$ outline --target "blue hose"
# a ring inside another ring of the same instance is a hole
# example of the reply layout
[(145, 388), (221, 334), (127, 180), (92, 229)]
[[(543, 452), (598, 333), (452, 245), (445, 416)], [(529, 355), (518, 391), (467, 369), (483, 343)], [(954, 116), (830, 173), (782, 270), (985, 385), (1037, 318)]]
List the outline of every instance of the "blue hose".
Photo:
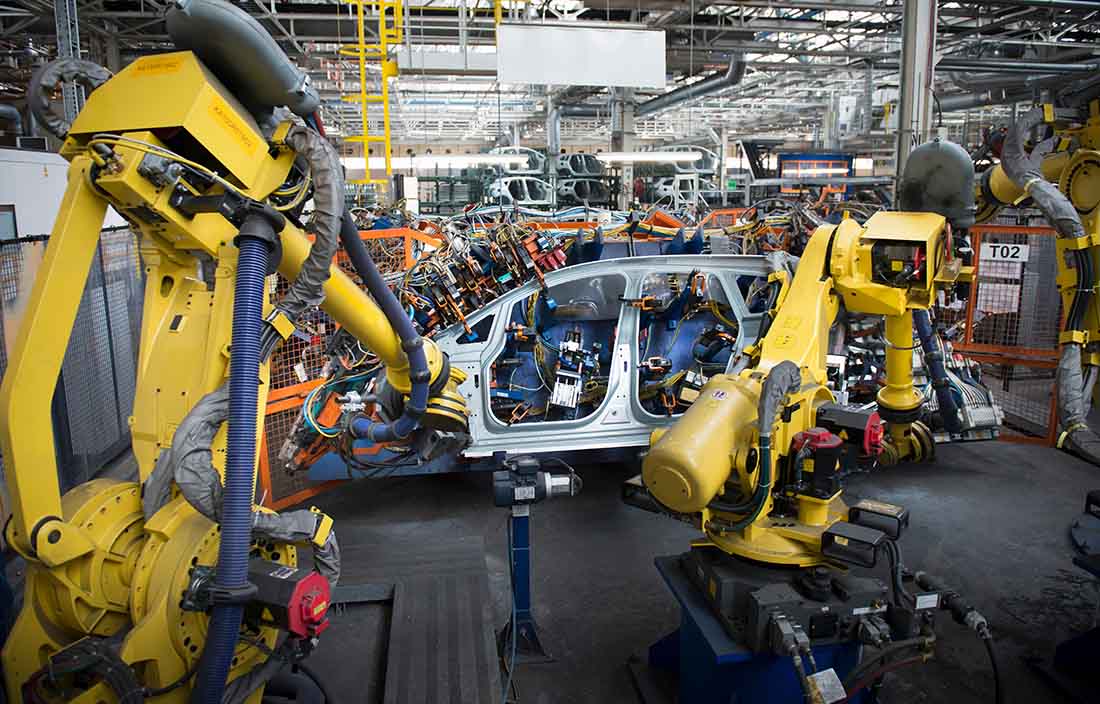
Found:
[(935, 340), (929, 315), (926, 310), (914, 310), (913, 315), (914, 325), (922, 348), (924, 360), (929, 372), (939, 407), (939, 412), (945, 428), (950, 433), (957, 434), (963, 431), (956, 402), (946, 372), (943, 355)]
[(268, 268), (269, 245), (262, 237), (246, 234), (264, 228), (273, 235), (273, 227), (259, 215), (246, 220), (238, 240), (239, 253), (234, 296), (229, 385), (228, 437), (220, 541), (215, 583), (216, 593), (230, 597), (214, 607), (191, 701), (197, 704), (221, 704), (241, 626), (244, 599), (249, 595), (248, 567), (251, 542), (253, 487), (253, 479), (256, 445), (260, 337), (262, 322), (265, 280)]
[(365, 438), (375, 442), (390, 442), (407, 438), (418, 426), (421, 418), (426, 411), (429, 395), (430, 372), (423, 346), (423, 342), (396, 297), (386, 284), (358, 233), (358, 228), (346, 209), (342, 218), (340, 235), (342, 243), (355, 270), (366, 286), (370, 295), (379, 306), (400, 340), (409, 361), (410, 396), (400, 417), (389, 423), (373, 421), (368, 418), (355, 418), (351, 424), (351, 434), (357, 438)]

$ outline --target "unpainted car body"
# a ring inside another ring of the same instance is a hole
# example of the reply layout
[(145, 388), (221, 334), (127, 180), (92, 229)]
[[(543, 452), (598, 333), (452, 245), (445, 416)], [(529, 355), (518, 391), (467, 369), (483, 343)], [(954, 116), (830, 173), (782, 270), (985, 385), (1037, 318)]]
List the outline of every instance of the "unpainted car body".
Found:
[(541, 207), (553, 205), (553, 191), (551, 185), (545, 181), (531, 176), (512, 176), (498, 179), (491, 184), (488, 193), (490, 200), (494, 203), (532, 207)]
[(561, 154), (556, 157), (555, 164), (557, 172), (560, 176), (587, 178), (602, 176), (604, 169), (603, 165), (595, 155), (589, 154), (577, 153), (573, 154)]
[(493, 148), (489, 154), (500, 155), (513, 155), (526, 157), (526, 162), (505, 165), (501, 167), (502, 173), (509, 176), (524, 175), (540, 175), (545, 174), (547, 158), (543, 153), (526, 147), (510, 146)]
[(658, 415), (646, 409), (640, 398), (642, 384), (638, 372), (646, 352), (638, 345), (643, 327), (642, 311), (617, 299), (639, 297), (655, 276), (704, 274), (723, 297), (739, 329), (729, 365), (744, 346), (756, 338), (763, 315), (750, 312), (742, 292), (748, 281), (769, 275), (775, 264), (764, 257), (727, 255), (682, 255), (674, 256), (647, 256), (590, 262), (546, 273), (546, 292), (555, 299), (557, 310), (568, 310), (572, 320), (613, 331), (614, 342), (604, 348), (600, 372), (607, 374), (606, 393), (579, 418), (558, 418), (511, 424), (500, 419), (493, 411), (495, 365), (505, 352), (514, 310), (541, 289), (535, 281), (506, 294), (468, 318), (467, 323), (479, 333), (474, 340), (460, 324), (441, 333), (436, 339), (441, 350), (447, 353), (451, 364), (466, 373), (467, 379), (460, 388), (469, 408), (470, 439), (462, 454), (468, 458), (488, 457), (497, 452), (520, 453), (558, 452), (647, 446), (652, 429), (670, 424), (678, 415)]
[(719, 157), (717, 153), (709, 149), (693, 145), (677, 145), (669, 147), (662, 147), (660, 151), (683, 152), (700, 152), (700, 158), (690, 162), (675, 162), (674, 167), (677, 173), (689, 174), (694, 173), (702, 175), (713, 175), (718, 170), (719, 162)]
[(582, 204), (607, 203), (610, 197), (610, 191), (607, 185), (601, 181), (594, 179), (563, 179), (557, 183), (557, 193), (560, 204)]

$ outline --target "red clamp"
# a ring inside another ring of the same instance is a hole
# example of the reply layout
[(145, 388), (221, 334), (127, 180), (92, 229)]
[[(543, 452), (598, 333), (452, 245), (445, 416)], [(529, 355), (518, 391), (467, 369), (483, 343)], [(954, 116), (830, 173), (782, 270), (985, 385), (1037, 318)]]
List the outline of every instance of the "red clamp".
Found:
[(877, 457), (883, 452), (883, 443), (885, 432), (884, 424), (877, 411), (874, 411), (869, 417), (864, 430), (863, 439), (863, 451), (866, 456)]

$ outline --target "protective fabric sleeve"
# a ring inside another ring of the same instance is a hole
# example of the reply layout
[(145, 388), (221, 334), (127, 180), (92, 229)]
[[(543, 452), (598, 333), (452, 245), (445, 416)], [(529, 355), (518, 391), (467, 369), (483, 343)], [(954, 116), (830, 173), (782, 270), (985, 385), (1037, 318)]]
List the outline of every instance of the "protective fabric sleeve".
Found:
[[(146, 482), (143, 498), (143, 511), (147, 520), (169, 500), (171, 483), (175, 483), (189, 504), (212, 521), (219, 522), (221, 513), (223, 485), (221, 478), (212, 463), (212, 445), (219, 429), (228, 417), (228, 385), (223, 386), (201, 398), (180, 424), (175, 433), (172, 447), (162, 453), (154, 470)], [(253, 533), (283, 542), (306, 543), (313, 539), (320, 517), (307, 509), (282, 513), (253, 511)], [(340, 571), (340, 553), (335, 531), (331, 531), (323, 547), (313, 546), (315, 568), (334, 586), (338, 582)]]
[(797, 391), (801, 386), (802, 381), (800, 368), (794, 363), (788, 360), (784, 360), (771, 369), (762, 385), (758, 405), (758, 432), (761, 437), (770, 437), (774, 426), (776, 417), (786, 396)]
[(85, 88), (89, 94), (112, 77), (112, 73), (95, 62), (73, 58), (62, 58), (46, 63), (33, 73), (27, 88), (27, 95), (32, 112), (43, 127), (58, 139), (64, 139), (71, 126), (67, 121), (52, 110), (50, 104), (50, 97), (57, 85), (62, 82), (69, 83), (76, 82)]
[(1011, 127), (1006, 135), (1002, 155), (1002, 164), (1005, 172), (1017, 185), (1025, 190), (1062, 237), (1076, 238), (1085, 235), (1085, 230), (1079, 215), (1067, 197), (1053, 184), (1045, 180), (1038, 164), (1034, 163), (1024, 150), (1024, 145), (1031, 130), (1044, 122), (1044, 109), (1040, 105), (1026, 113)]
[[(1074, 239), (1085, 236), (1085, 229), (1078, 212), (1066, 195), (1054, 184), (1044, 179), (1037, 161), (1029, 157), (1024, 146), (1031, 129), (1045, 122), (1044, 107), (1038, 106), (1026, 113), (1012, 125), (1006, 136), (1002, 154), (1002, 165), (1006, 174), (1030, 195), (1034, 203), (1044, 214), (1060, 237)], [(1057, 388), (1059, 419), (1066, 433), (1066, 444), (1090, 462), (1100, 465), (1100, 439), (1086, 424), (1088, 401), (1085, 395), (1084, 373), (1081, 364), (1081, 345), (1074, 343), (1062, 344), (1057, 373)], [(1088, 261), (1078, 256), (1076, 269), (1079, 278), (1087, 278)], [(1093, 282), (1079, 282), (1079, 288), (1086, 292)], [(1069, 322), (1071, 328), (1077, 323), (1071, 314)]]
[(180, 423), (173, 437), (172, 447), (162, 452), (154, 470), (146, 481), (143, 498), (143, 509), (147, 520), (169, 500), (171, 482), (175, 482), (186, 499), (194, 508), (211, 520), (217, 522), (220, 514), (223, 486), (219, 475), (212, 465), (212, 445), (219, 428), (228, 416), (228, 385), (224, 385), (201, 399)]
[(301, 124), (295, 124), (287, 134), (286, 142), (294, 151), (308, 162), (311, 172), (314, 190), (313, 198), (314, 208), (311, 230), (316, 235), (312, 247), (297, 276), (277, 307), (289, 318), (294, 321), (309, 308), (320, 304), (324, 300), (323, 286), (329, 276), (330, 267), (339, 246), (339, 233), (344, 205), (344, 180), (338, 155), (328, 140), (313, 130)]
[[(308, 510), (296, 510), (279, 513), (260, 511), (254, 513), (253, 528), (254, 532), (277, 541), (292, 543), (306, 543), (312, 540), (321, 519), (318, 514)], [(329, 536), (320, 548), (313, 544), (314, 566), (333, 586), (337, 584), (340, 572), (340, 553), (334, 530), (329, 532)]]

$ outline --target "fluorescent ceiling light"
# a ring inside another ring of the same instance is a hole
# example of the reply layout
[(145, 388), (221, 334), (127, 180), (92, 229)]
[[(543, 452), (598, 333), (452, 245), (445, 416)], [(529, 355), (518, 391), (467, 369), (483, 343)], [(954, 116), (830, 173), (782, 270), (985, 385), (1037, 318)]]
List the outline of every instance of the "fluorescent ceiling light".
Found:
[[(391, 157), (391, 167), (395, 169), (459, 168), (484, 165), (504, 165), (526, 163), (528, 159), (527, 155), (505, 154), (459, 154), (457, 155), (419, 155), (411, 157)], [(341, 157), (341, 162), (346, 168), (356, 170), (385, 168), (385, 158), (381, 156), (372, 156), (367, 160), (362, 157)]]
[(695, 151), (650, 151), (646, 152), (603, 152), (595, 154), (598, 160), (605, 162), (633, 163), (646, 162), (687, 162), (699, 160), (702, 156), (701, 152)]

